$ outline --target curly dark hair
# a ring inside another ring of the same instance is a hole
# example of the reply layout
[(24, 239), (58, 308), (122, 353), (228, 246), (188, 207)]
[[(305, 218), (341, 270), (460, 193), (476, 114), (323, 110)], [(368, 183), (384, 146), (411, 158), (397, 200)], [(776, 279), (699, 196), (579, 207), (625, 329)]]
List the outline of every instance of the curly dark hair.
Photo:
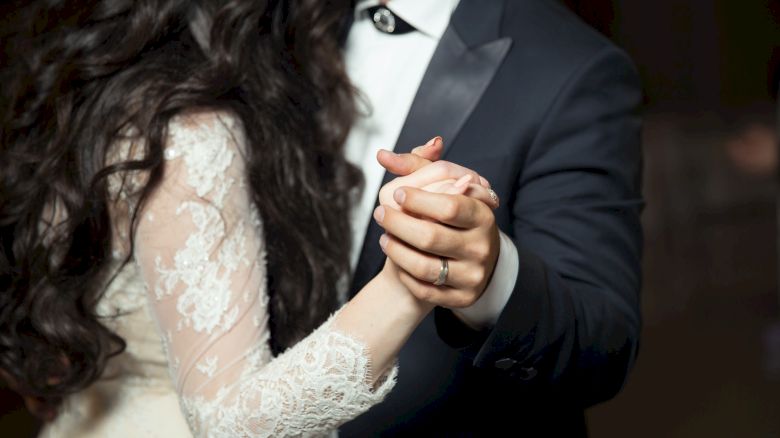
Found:
[[(272, 346), (276, 353), (292, 345), (320, 324), (337, 305), (336, 285), (348, 274), (350, 232), (347, 213), (361, 182), (360, 172), (345, 161), (342, 147), (355, 113), (354, 91), (345, 73), (339, 42), (352, 3), (348, 0), (39, 0), (12, 9), (5, 19), (0, 68), (3, 89), (0, 104), (0, 368), (22, 394), (56, 405), (61, 398), (86, 387), (100, 376), (108, 359), (124, 350), (124, 341), (102, 324), (94, 309), (110, 281), (111, 231), (107, 177), (117, 172), (147, 170), (149, 177), (131, 222), (131, 236), (144, 201), (159, 184), (164, 170), (163, 148), (168, 124), (173, 116), (193, 108), (228, 110), (244, 123), (248, 142), (247, 175), (253, 198), (263, 217), (268, 259)], [(130, 131), (146, 144), (144, 157), (116, 164), (107, 164), (109, 148)], [(47, 220), (54, 205), (65, 221)]]

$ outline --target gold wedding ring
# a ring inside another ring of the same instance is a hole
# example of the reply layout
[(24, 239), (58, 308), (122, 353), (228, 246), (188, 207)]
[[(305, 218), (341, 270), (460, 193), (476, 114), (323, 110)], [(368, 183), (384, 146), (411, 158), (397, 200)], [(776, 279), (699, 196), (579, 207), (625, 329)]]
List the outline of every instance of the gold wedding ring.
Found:
[(435, 286), (439, 286), (444, 285), (447, 279), (448, 273), (449, 272), (448, 261), (445, 257), (440, 257), (441, 265), (439, 273), (437, 280), (433, 283)]

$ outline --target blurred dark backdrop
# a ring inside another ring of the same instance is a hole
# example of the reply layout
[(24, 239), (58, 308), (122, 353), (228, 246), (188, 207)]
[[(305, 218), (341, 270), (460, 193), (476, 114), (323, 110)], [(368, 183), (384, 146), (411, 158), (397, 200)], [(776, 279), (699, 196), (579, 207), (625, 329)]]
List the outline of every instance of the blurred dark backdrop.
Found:
[(638, 362), (626, 388), (616, 399), (588, 411), (589, 426), (592, 437), (780, 437), (780, 358), (779, 299), (777, 287), (777, 221), (776, 217), (777, 141), (774, 97), (777, 90), (780, 32), (777, 22), (780, 1), (757, 0), (670, 0), (642, 1), (570, 0), (567, 5), (633, 55), (647, 91), (644, 136), (646, 210), (643, 216), (646, 242), (644, 266), (643, 307), (644, 325)]
[[(642, 76), (646, 93), (646, 118), (644, 133), (646, 211), (643, 216), (646, 240), (643, 297), (644, 324), (639, 360), (626, 388), (618, 397), (587, 412), (592, 437), (780, 437), (780, 299), (777, 288), (777, 220), (775, 199), (777, 184), (777, 135), (774, 127), (780, 40), (778, 22), (779, 0), (658, 0), (650, 2), (622, 0), (564, 0), (569, 7), (631, 54)], [(36, 427), (14, 394), (0, 387), (0, 436), (30, 436)], [(0, 26), (8, 25), (6, 10), (0, 1)]]

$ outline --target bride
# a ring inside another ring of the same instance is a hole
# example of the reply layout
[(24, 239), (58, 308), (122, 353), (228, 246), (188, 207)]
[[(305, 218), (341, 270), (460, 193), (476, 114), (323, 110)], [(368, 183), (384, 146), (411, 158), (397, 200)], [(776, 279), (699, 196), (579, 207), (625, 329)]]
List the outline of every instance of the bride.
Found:
[[(14, 33), (7, 38), (2, 78), (6, 79), (0, 129), (0, 364), (2, 374), (48, 422), (41, 436), (303, 436), (326, 434), (383, 399), (395, 382), (394, 356), (433, 305), (416, 298), (403, 286), (391, 261), (354, 299), (339, 309), (338, 291), (349, 275), (350, 230), (347, 213), (361, 180), (359, 171), (345, 161), (341, 148), (354, 114), (353, 91), (345, 75), (338, 40), (350, 1), (65, 0), (33, 2), (13, 12)], [(453, 193), (465, 193), (490, 202), (472, 171), (452, 165), (428, 166), (390, 183)]]

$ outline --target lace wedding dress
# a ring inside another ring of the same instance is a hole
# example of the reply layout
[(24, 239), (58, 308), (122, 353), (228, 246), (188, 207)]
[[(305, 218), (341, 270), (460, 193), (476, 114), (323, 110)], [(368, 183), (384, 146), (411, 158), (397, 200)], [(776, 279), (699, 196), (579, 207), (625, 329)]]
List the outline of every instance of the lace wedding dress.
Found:
[[(56, 420), (43, 429), (42, 437), (162, 437), (213, 436), (218, 437), (325, 436), (383, 399), (395, 383), (395, 367), (373, 385), (367, 349), (361, 341), (335, 330), (329, 320), (301, 342), (275, 358), (269, 350), (268, 305), (261, 219), (251, 201), (244, 176), (244, 132), (236, 119), (223, 113), (203, 113), (176, 117), (171, 123), (165, 151), (165, 178), (141, 212), (132, 261), (119, 270), (97, 308), (110, 328), (128, 342), (126, 352), (111, 359), (102, 377), (89, 388), (66, 399)], [(119, 206), (116, 213), (115, 259), (123, 259), (128, 244), (125, 229), (139, 175), (112, 179)], [(138, 153), (128, 144), (120, 144), (120, 157)]]

